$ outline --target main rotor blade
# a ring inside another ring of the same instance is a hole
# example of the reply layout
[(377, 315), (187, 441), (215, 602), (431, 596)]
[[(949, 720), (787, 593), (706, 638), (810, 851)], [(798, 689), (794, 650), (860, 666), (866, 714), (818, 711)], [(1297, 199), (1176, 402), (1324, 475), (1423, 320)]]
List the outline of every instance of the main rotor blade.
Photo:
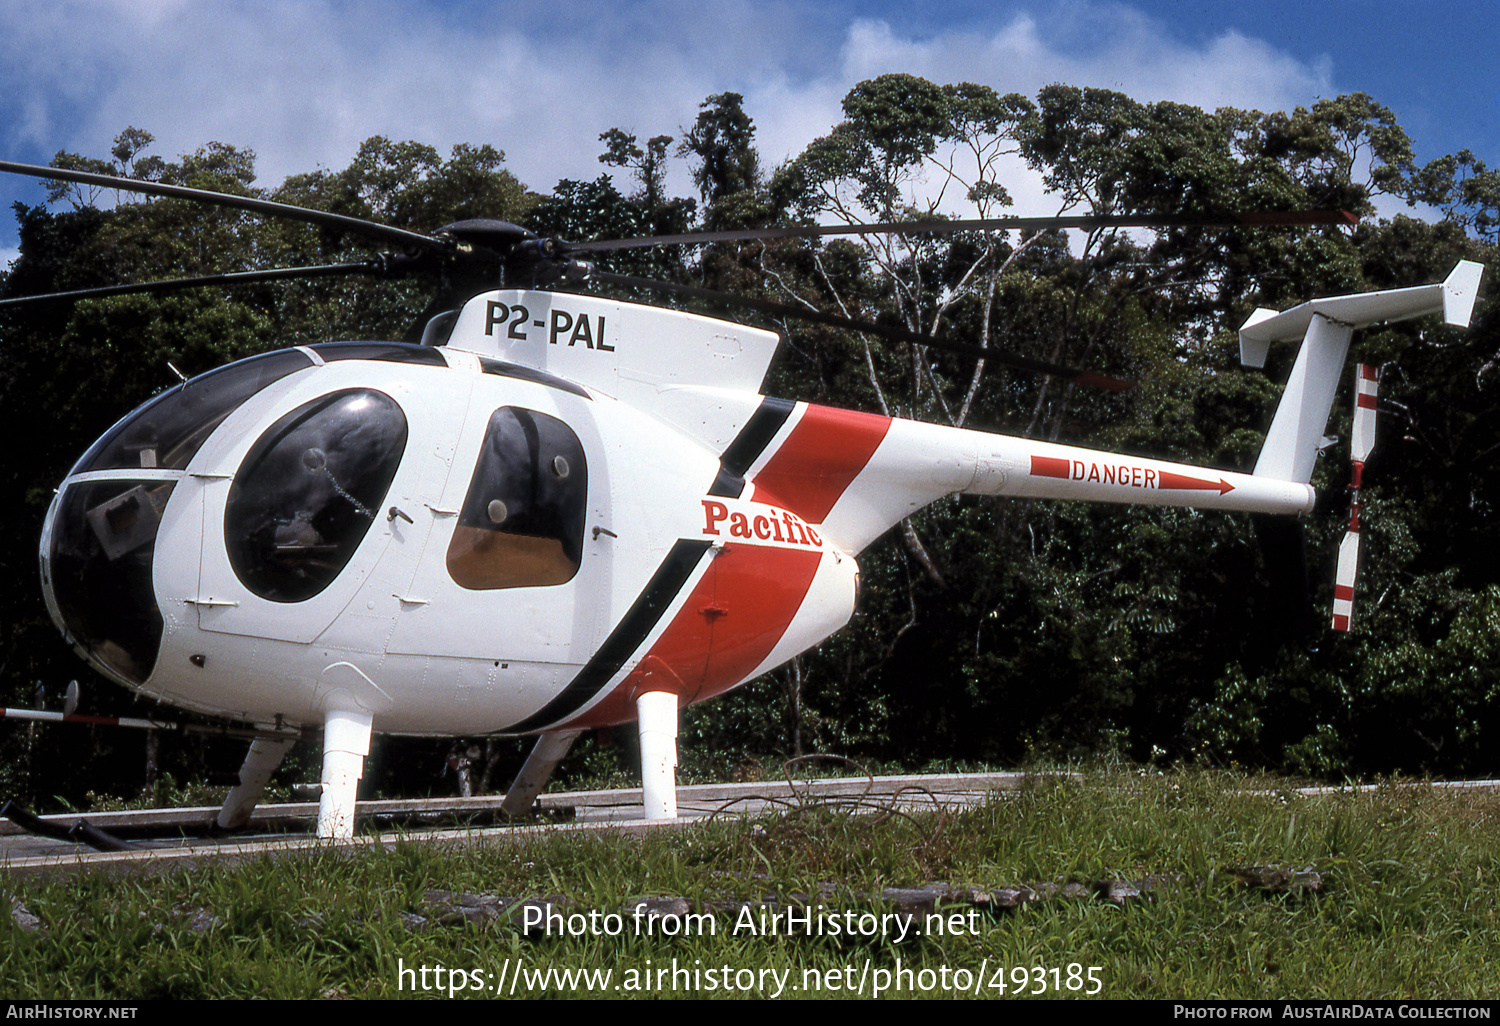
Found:
[(117, 285), (70, 291), (0, 299), (0, 307), (18, 306), (52, 301), (85, 299), (135, 293), (166, 292), (178, 289), (221, 284), (243, 284), (297, 277), (320, 277), (366, 273), (378, 276), (386, 272), (382, 261), (367, 262), (261, 270)]
[(161, 183), (142, 181), (83, 171), (0, 161), (0, 171), (55, 180), (75, 182), (144, 194), (187, 199), (335, 228), (390, 244), (417, 247), (432, 251), (445, 251), (451, 244), (433, 237), (358, 218), (260, 199)]
[(1345, 211), (1294, 211), (1290, 212), (1250, 212), (1215, 215), (1086, 215), (1051, 217), (1015, 217), (961, 220), (894, 222), (873, 224), (764, 228), (705, 232), (564, 244), (568, 252), (600, 252), (664, 245), (691, 245), (712, 243), (859, 234), (926, 234), (1015, 229), (1024, 230), (1183, 227), (1358, 225), (1358, 215)]
[(691, 286), (594, 270), (590, 276), (590, 280), (687, 296), (727, 306), (735, 306), (866, 333), (898, 341), (985, 359), (1031, 373), (1057, 375), (1081, 385), (1117, 391), (1127, 391), (1136, 387), (1135, 383), (1091, 372), (1024, 357), (1001, 349), (976, 346), (923, 335), (895, 326), (859, 321), (794, 306)]

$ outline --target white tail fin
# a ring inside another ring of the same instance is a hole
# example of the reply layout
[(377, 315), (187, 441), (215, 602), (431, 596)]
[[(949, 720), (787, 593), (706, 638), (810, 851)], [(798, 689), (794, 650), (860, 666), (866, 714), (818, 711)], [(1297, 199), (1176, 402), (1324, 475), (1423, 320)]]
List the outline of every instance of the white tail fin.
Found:
[(1314, 300), (1282, 313), (1261, 309), (1255, 311), (1240, 330), (1242, 364), (1262, 367), (1271, 342), (1304, 340), (1255, 469), (1254, 475), (1304, 483), (1309, 482), (1354, 328), (1441, 312), (1447, 324), (1463, 327), (1468, 325), (1484, 268), (1481, 264), (1462, 260), (1443, 283)]

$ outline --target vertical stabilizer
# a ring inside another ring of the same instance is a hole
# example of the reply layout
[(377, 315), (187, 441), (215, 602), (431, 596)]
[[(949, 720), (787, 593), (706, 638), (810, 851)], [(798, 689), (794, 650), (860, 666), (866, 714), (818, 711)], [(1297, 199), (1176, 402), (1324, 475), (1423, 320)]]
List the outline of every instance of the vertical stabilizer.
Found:
[(1310, 480), (1351, 338), (1353, 327), (1320, 316), (1314, 318), (1310, 325), (1253, 473), (1257, 476), (1306, 483)]

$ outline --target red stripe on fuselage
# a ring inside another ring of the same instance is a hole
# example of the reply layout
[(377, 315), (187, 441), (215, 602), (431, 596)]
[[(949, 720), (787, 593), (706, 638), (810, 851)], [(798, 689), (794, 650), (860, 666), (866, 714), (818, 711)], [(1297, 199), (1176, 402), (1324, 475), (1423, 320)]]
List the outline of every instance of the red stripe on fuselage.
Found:
[(635, 698), (647, 690), (675, 691), (683, 706), (715, 696), (741, 682), (767, 657), (786, 632), (808, 592), (821, 562), (820, 552), (734, 543), (721, 549), (674, 618), (643, 659), (609, 695), (579, 717), (554, 729), (592, 729), (636, 720)]
[(882, 416), (809, 405), (788, 437), (754, 478), (757, 501), (770, 501), (793, 511), (810, 524), (821, 524), (840, 497), (868, 463), (889, 430), (892, 419)]

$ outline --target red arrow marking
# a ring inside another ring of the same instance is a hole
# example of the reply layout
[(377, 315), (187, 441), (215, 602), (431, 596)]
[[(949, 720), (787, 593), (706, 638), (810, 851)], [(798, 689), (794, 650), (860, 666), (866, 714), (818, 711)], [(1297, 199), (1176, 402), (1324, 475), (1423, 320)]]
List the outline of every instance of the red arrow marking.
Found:
[(1159, 471), (1126, 465), (1106, 464), (1032, 455), (1029, 475), (1093, 483), (1116, 484), (1153, 489), (1194, 490), (1211, 490), (1223, 495), (1235, 488), (1221, 477), (1218, 481), (1200, 479), (1167, 471)]
[(1166, 471), (1161, 471), (1159, 488), (1179, 490), (1211, 490), (1218, 491), (1221, 495), (1233, 490), (1234, 486), (1221, 478), (1217, 482), (1199, 479)]

